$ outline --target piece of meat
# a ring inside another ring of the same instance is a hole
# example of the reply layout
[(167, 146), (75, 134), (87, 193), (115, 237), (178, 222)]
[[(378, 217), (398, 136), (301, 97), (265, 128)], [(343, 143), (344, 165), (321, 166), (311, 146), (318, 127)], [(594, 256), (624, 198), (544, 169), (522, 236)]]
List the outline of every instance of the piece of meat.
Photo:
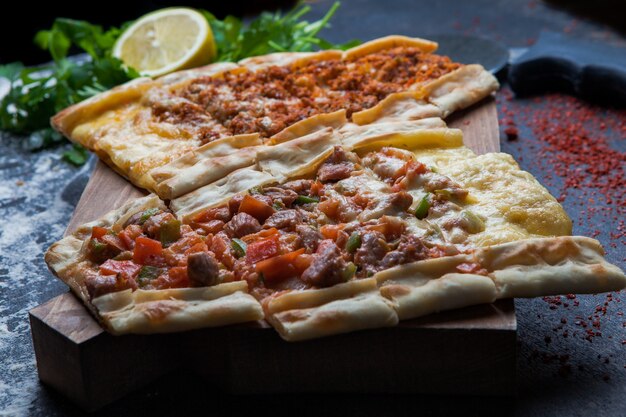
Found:
[(276, 212), (267, 219), (264, 224), (264, 228), (272, 228), (294, 230), (299, 223), (301, 223), (302, 219), (299, 212), (294, 209), (289, 209), (287, 210), (281, 210)]
[(271, 198), (273, 204), (279, 201), (285, 207), (290, 207), (296, 199), (298, 197), (298, 193), (295, 191), (287, 188), (277, 187), (266, 187), (263, 191), (264, 195)]
[(430, 254), (430, 250), (423, 243), (420, 239), (413, 235), (403, 235), (396, 250), (388, 252), (384, 257), (380, 263), (381, 269), (386, 269), (398, 265), (421, 260), (428, 258)]
[(285, 183), (282, 187), (286, 189), (292, 190), (298, 194), (308, 194), (314, 181), (309, 179), (298, 179), (300, 180), (295, 180)]
[(375, 231), (371, 231), (363, 234), (361, 241), (361, 246), (356, 251), (354, 257), (354, 263), (369, 273), (374, 273), (378, 271), (380, 262), (385, 256), (389, 250), (389, 247), (382, 233)]
[(354, 170), (354, 164), (347, 162), (344, 162), (336, 164), (323, 164), (318, 171), (318, 179), (324, 182), (327, 181), (331, 181), (344, 179), (349, 177)]
[(224, 227), (224, 231), (230, 238), (235, 237), (239, 238), (249, 234), (255, 233), (261, 230), (261, 226), (258, 220), (250, 215), (242, 212), (235, 215), (233, 217)]
[(205, 223), (196, 223), (195, 226), (197, 231), (202, 230), (207, 233), (215, 234), (221, 231), (225, 225), (224, 221), (218, 220), (212, 220)]
[(118, 275), (111, 275), (89, 274), (85, 280), (86, 289), (92, 299), (102, 295), (123, 290), (129, 288), (133, 288), (133, 283), (136, 288), (136, 282), (134, 281), (118, 279)]
[(322, 241), (323, 237), (321, 233), (316, 229), (308, 225), (301, 225), (296, 225), (296, 232), (300, 237), (302, 246), (306, 249), (307, 253), (312, 253), (316, 251), (320, 241)]
[(219, 266), (217, 260), (207, 252), (197, 252), (189, 255), (187, 259), (187, 271), (188, 277), (191, 283), (197, 286), (211, 286), (216, 285), (219, 281)]
[(229, 207), (224, 205), (218, 207), (212, 208), (203, 212), (199, 215), (194, 218), (194, 221), (200, 223), (206, 223), (212, 221), (217, 220), (221, 221), (225, 223), (229, 221), (232, 216)]
[(238, 194), (234, 196), (229, 200), (228, 205), (231, 215), (235, 215), (238, 211), (241, 203), (244, 197), (244, 194)]
[(320, 181), (333, 181), (348, 178), (355, 169), (355, 165), (358, 161), (358, 157), (352, 153), (347, 153), (341, 146), (335, 146), (333, 153), (320, 167), (317, 174)]
[(302, 273), (301, 280), (307, 284), (318, 287), (325, 287), (334, 285), (344, 281), (343, 273), (346, 267), (346, 263), (342, 256), (340, 249), (335, 244), (332, 240), (328, 239), (320, 242), (310, 266)]

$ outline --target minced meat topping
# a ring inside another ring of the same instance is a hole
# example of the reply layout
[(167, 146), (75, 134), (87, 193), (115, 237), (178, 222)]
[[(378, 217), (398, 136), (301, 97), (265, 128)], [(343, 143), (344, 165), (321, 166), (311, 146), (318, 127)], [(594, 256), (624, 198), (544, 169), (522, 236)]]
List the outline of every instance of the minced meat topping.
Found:
[[(230, 199), (227, 204), (200, 211), (185, 225), (171, 212), (154, 208), (133, 214), (124, 224), (114, 228), (94, 227), (86, 248), (86, 256), (93, 264), (85, 283), (91, 297), (124, 290), (201, 287), (239, 280), (247, 281), (251, 294), (261, 299), (278, 291), (327, 287), (351, 280), (365, 278), (395, 266), (427, 259), (457, 254), (470, 249), (463, 244), (468, 235), (484, 231), (483, 220), (465, 207), (467, 191), (451, 179), (436, 173), (417, 160), (411, 152), (394, 148), (385, 148), (361, 156), (337, 146), (311, 178), (253, 188)], [(483, 273), (479, 266), (466, 264), (460, 272)]]
[[(201, 123), (207, 118), (214, 122), (212, 128), (202, 130), (202, 139), (205, 143), (222, 137), (259, 132), (262, 138), (270, 137), (299, 121), (315, 115), (345, 109), (348, 115), (374, 106), (390, 94), (406, 90), (411, 85), (440, 77), (460, 67), (460, 63), (452, 63), (448, 57), (425, 53), (416, 48), (408, 47), (398, 47), (363, 56), (352, 61), (340, 60), (329, 60), (313, 61), (303, 66), (273, 66), (254, 72), (228, 73), (221, 77), (200, 77), (174, 94), (185, 100), (173, 100), (167, 110), (157, 103), (153, 105), (153, 111), (159, 121), (174, 123), (194, 124)], [(185, 109), (176, 109), (181, 105)]]

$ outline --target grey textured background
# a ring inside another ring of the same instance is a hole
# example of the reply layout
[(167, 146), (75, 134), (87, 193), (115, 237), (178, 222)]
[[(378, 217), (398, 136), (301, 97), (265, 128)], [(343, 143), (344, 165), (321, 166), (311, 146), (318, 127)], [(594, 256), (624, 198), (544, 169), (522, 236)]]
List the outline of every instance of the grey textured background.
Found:
[[(563, 297), (560, 306), (539, 299), (516, 301), (519, 326), (518, 395), (517, 399), (421, 397), (417, 396), (289, 395), (267, 397), (229, 396), (207, 391), (202, 380), (191, 375), (179, 374), (160, 380), (97, 413), (109, 416), (220, 414), (229, 415), (268, 413), (291, 415), (320, 415), (345, 413), (365, 415), (466, 415), (489, 414), (529, 416), (626, 415), (626, 321), (618, 292), (607, 305), (606, 315), (600, 315), (601, 334), (587, 340), (582, 323), (607, 301), (606, 295), (580, 296), (574, 301)], [(43, 261), (43, 251), (61, 236), (94, 164), (77, 169), (61, 161), (59, 148), (36, 153), (23, 150), (20, 139), (3, 135), (0, 150), (0, 416), (22, 415), (45, 416), (81, 415), (80, 410), (38, 382), (27, 315), (29, 309), (67, 290), (65, 286), (50, 275)], [(394, 33), (427, 37), (432, 34), (450, 32), (476, 34), (494, 38), (511, 46), (526, 46), (543, 29), (567, 32), (580, 37), (600, 39), (623, 45), (624, 40), (615, 28), (539, 1), (386, 1), (344, 1), (326, 34), (333, 42), (356, 38), (366, 40)], [(623, 241), (610, 239), (610, 233), (616, 231), (617, 221), (607, 216), (595, 216), (581, 226), (578, 220), (586, 218), (579, 191), (571, 191), (563, 204), (575, 223), (575, 233), (590, 235), (594, 229), (601, 229), (599, 238), (608, 250), (608, 259), (624, 268), (626, 255)], [(535, 161), (542, 145), (532, 134), (529, 128), (518, 122), (521, 134), (517, 141), (502, 140), (502, 150), (513, 154), (523, 167), (542, 180), (551, 174), (551, 166)], [(607, 132), (615, 149), (626, 152), (625, 132)], [(545, 104), (539, 99), (514, 100), (517, 105), (539, 108)], [(328, 8), (330, 1), (321, 1), (313, 4), (315, 16)], [(552, 178), (547, 186), (553, 194), (559, 195), (562, 184)], [(618, 115), (600, 112), (596, 117), (625, 117)], [(619, 3), (596, 1), (593, 5), (598, 6)]]

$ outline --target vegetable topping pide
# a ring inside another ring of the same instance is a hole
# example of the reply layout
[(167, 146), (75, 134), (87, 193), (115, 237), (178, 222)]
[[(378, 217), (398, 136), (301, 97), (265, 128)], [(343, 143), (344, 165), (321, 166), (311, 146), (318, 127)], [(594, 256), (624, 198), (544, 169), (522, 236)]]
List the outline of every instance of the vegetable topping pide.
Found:
[(329, 59), (313, 61), (304, 65), (271, 66), (254, 72), (225, 73), (223, 77), (200, 77), (173, 94), (179, 98), (153, 100), (152, 106), (153, 114), (161, 121), (205, 126), (202, 130), (203, 141), (208, 142), (223, 137), (257, 132), (264, 138), (270, 137), (297, 122), (315, 115), (346, 109), (348, 118), (353, 113), (372, 107), (392, 93), (405, 91), (414, 84), (436, 79), (460, 67), (458, 63), (451, 62), (448, 57), (422, 52), (418, 48), (405, 46), (380, 51), (352, 60)]
[[(468, 235), (484, 230), (483, 219), (466, 209), (468, 192), (452, 180), (419, 162), (411, 152), (393, 148), (384, 148), (360, 157), (337, 146), (333, 153), (319, 167), (315, 176), (251, 189), (247, 193), (234, 196), (227, 204), (201, 211), (187, 224), (183, 224), (170, 212), (159, 209), (146, 210), (130, 217), (119, 231), (94, 226), (86, 251), (88, 259), (97, 264), (85, 283), (91, 297), (127, 289), (156, 289), (209, 286), (237, 280), (246, 280), (252, 294), (261, 299), (277, 291), (327, 287), (351, 280), (368, 277), (382, 270), (414, 261), (458, 254), (471, 248), (463, 245)], [(464, 264), (462, 272), (482, 273), (480, 266)]]

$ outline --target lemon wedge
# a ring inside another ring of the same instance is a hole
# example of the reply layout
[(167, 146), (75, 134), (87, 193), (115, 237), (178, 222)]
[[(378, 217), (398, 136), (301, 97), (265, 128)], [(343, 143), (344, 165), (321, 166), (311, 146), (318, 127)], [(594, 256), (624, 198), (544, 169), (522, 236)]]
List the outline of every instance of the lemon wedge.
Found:
[(112, 54), (143, 75), (153, 77), (163, 75), (178, 70), (191, 68), (207, 64), (216, 56), (216, 46), (210, 26), (202, 14), (190, 8), (166, 8), (145, 15), (132, 24), (117, 40), (113, 49)]

